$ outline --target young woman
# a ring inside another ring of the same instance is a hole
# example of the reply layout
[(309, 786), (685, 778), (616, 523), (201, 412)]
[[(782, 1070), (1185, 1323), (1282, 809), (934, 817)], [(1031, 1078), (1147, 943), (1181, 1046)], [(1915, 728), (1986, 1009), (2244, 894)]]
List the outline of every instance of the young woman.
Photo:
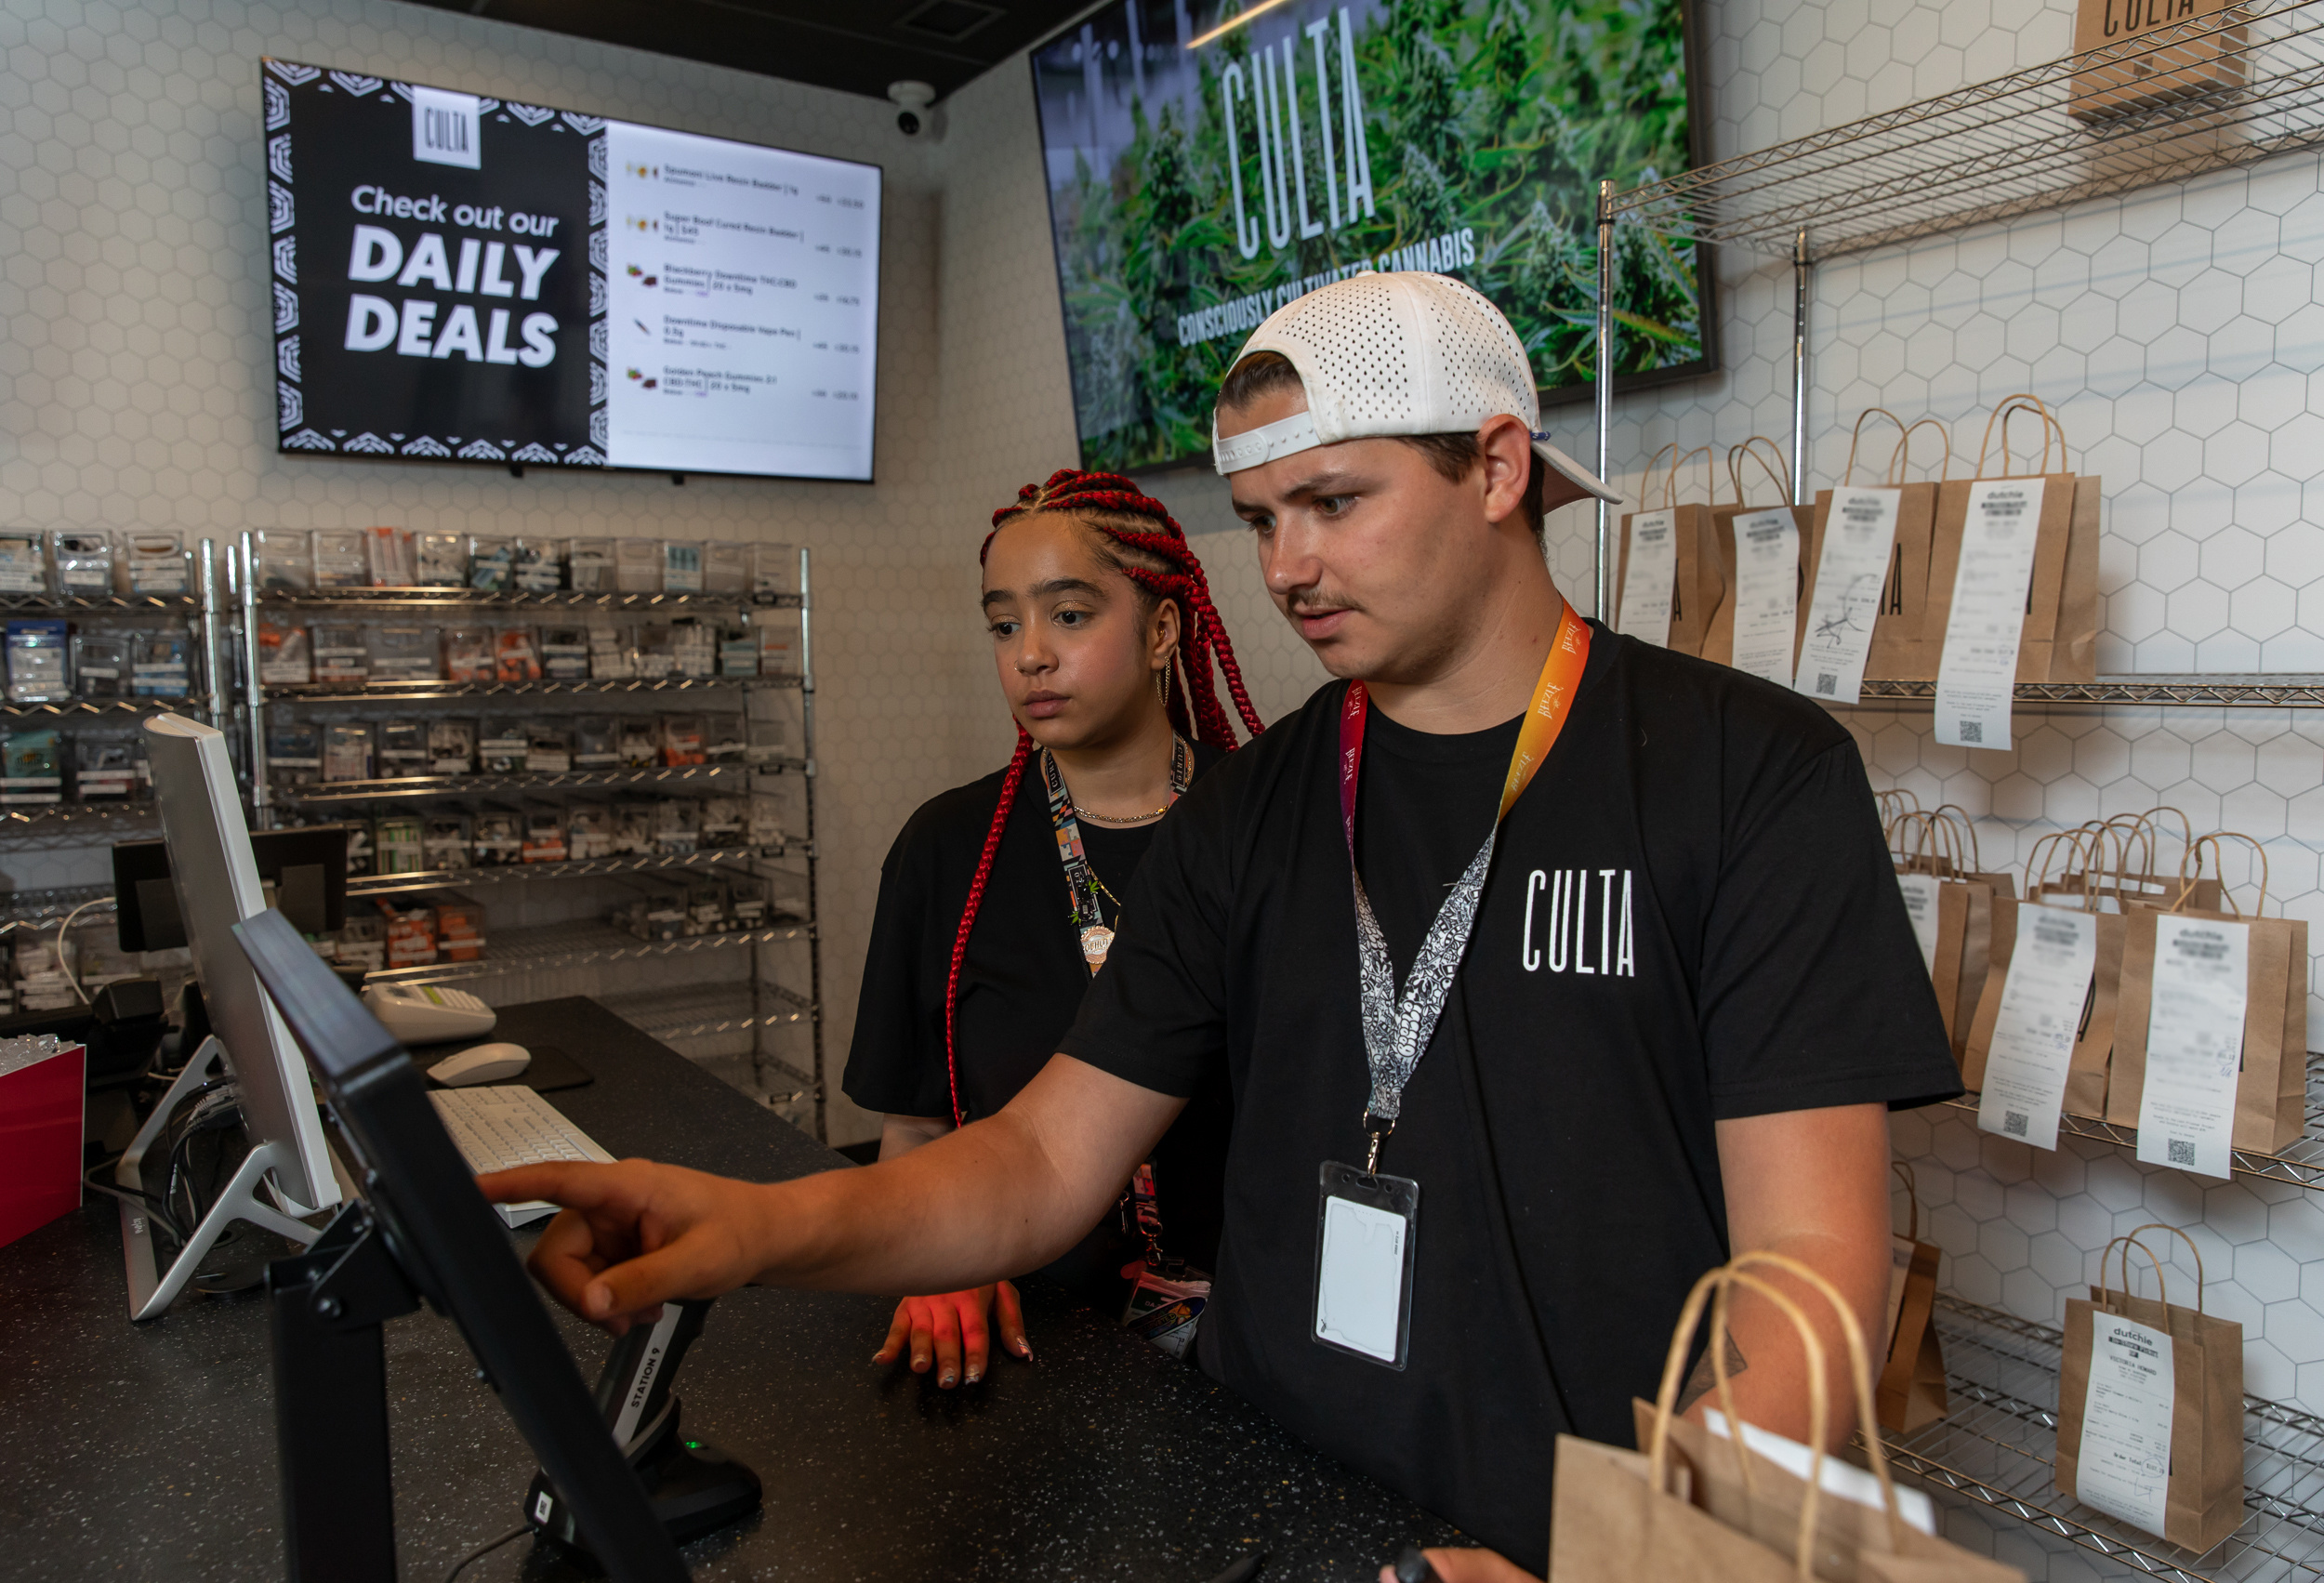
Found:
[[(1020, 731), (1007, 769), (930, 799), (909, 820), (886, 859), (843, 1090), (861, 1107), (885, 1115), (879, 1157), (889, 1159), (1005, 1105), (1050, 1059), (1103, 958), (1130, 879), (1157, 826), (1187, 785), (1236, 744), (1210, 675), (1214, 655), (1245, 726), (1261, 731), (1197, 560), (1165, 507), (1119, 476), (1062, 470), (996, 513), (983, 550), (983, 611), (993, 639), (999, 681)], [(1047, 1271), (1092, 1304), (1119, 1310), (1129, 1287), (1120, 1272), (1156, 1246), (1205, 1270), (1214, 1265), (1228, 1106), (1223, 1092), (1196, 1095), (1136, 1183), (1137, 1195)], [(904, 1355), (946, 1388), (983, 1378), (994, 1324), (1005, 1351), (1030, 1361), (1015, 1289), (1007, 1282), (971, 1291), (904, 1299), (875, 1364)]]

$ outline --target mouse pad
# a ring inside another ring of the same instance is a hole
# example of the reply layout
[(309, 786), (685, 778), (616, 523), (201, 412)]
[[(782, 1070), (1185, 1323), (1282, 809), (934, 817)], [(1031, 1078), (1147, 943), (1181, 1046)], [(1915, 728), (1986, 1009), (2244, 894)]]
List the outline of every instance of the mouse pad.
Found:
[[(593, 1075), (561, 1049), (554, 1046), (537, 1045), (529, 1047), (532, 1059), (527, 1070), (518, 1077), (506, 1081), (532, 1088), (537, 1092), (548, 1093), (593, 1084)], [(455, 1041), (442, 1046), (414, 1051), (414, 1060), (424, 1070), (459, 1049), (471, 1048), (466, 1042)]]

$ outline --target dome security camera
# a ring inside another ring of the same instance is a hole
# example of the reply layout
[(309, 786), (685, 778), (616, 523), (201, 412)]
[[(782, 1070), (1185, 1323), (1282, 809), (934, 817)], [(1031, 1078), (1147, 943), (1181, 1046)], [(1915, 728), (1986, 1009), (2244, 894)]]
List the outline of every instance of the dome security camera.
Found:
[(890, 84), (886, 96), (898, 107), (897, 125), (901, 133), (907, 138), (918, 138), (926, 130), (933, 137), (937, 131), (932, 108), (937, 95), (931, 85), (917, 80), (902, 80)]

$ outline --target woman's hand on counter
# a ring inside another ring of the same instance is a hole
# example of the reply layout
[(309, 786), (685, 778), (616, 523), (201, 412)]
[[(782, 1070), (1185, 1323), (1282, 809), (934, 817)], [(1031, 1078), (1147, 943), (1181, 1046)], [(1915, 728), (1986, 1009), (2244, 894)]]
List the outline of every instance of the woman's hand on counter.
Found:
[(873, 1360), (875, 1365), (891, 1364), (908, 1349), (912, 1371), (924, 1374), (935, 1367), (940, 1387), (949, 1389), (963, 1380), (975, 1384), (985, 1374), (989, 1353), (988, 1313), (996, 1317), (1003, 1351), (1031, 1363), (1033, 1354), (1025, 1337), (1019, 1297), (1013, 1286), (1005, 1280), (992, 1286), (931, 1296), (906, 1297), (899, 1302), (888, 1337)]
[(551, 1163), (480, 1176), (477, 1186), (492, 1203), (551, 1201), (565, 1207), (545, 1229), (527, 1264), (561, 1304), (620, 1336), (634, 1323), (650, 1321), (667, 1299), (710, 1299), (751, 1282), (762, 1266), (756, 1230), (763, 1211), (763, 1190), (741, 1181), (638, 1159), (614, 1164)]
[[(1496, 1552), (1481, 1549), (1428, 1549), (1423, 1552), (1439, 1583), (1540, 1583), (1537, 1579)], [(1397, 1583), (1394, 1565), (1382, 1565), (1379, 1583)]]

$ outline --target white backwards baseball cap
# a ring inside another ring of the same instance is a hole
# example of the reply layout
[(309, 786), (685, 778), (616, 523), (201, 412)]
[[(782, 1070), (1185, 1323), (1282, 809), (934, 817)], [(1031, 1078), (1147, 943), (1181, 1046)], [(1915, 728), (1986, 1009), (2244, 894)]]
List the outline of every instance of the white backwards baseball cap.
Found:
[(1525, 348), (1506, 318), (1486, 297), (1457, 280), (1426, 271), (1367, 272), (1322, 286), (1280, 308), (1262, 323), (1236, 354), (1236, 363), (1256, 351), (1278, 352), (1293, 364), (1306, 388), (1308, 411), (1229, 438), (1220, 439), (1213, 417), (1214, 457), (1218, 473), (1229, 474), (1325, 444), (1358, 438), (1472, 432), (1488, 418), (1506, 414), (1524, 421), (1537, 454), (1554, 470), (1595, 498), (1619, 503), (1622, 495), (1550, 442), (1540, 429), (1538, 400)]

